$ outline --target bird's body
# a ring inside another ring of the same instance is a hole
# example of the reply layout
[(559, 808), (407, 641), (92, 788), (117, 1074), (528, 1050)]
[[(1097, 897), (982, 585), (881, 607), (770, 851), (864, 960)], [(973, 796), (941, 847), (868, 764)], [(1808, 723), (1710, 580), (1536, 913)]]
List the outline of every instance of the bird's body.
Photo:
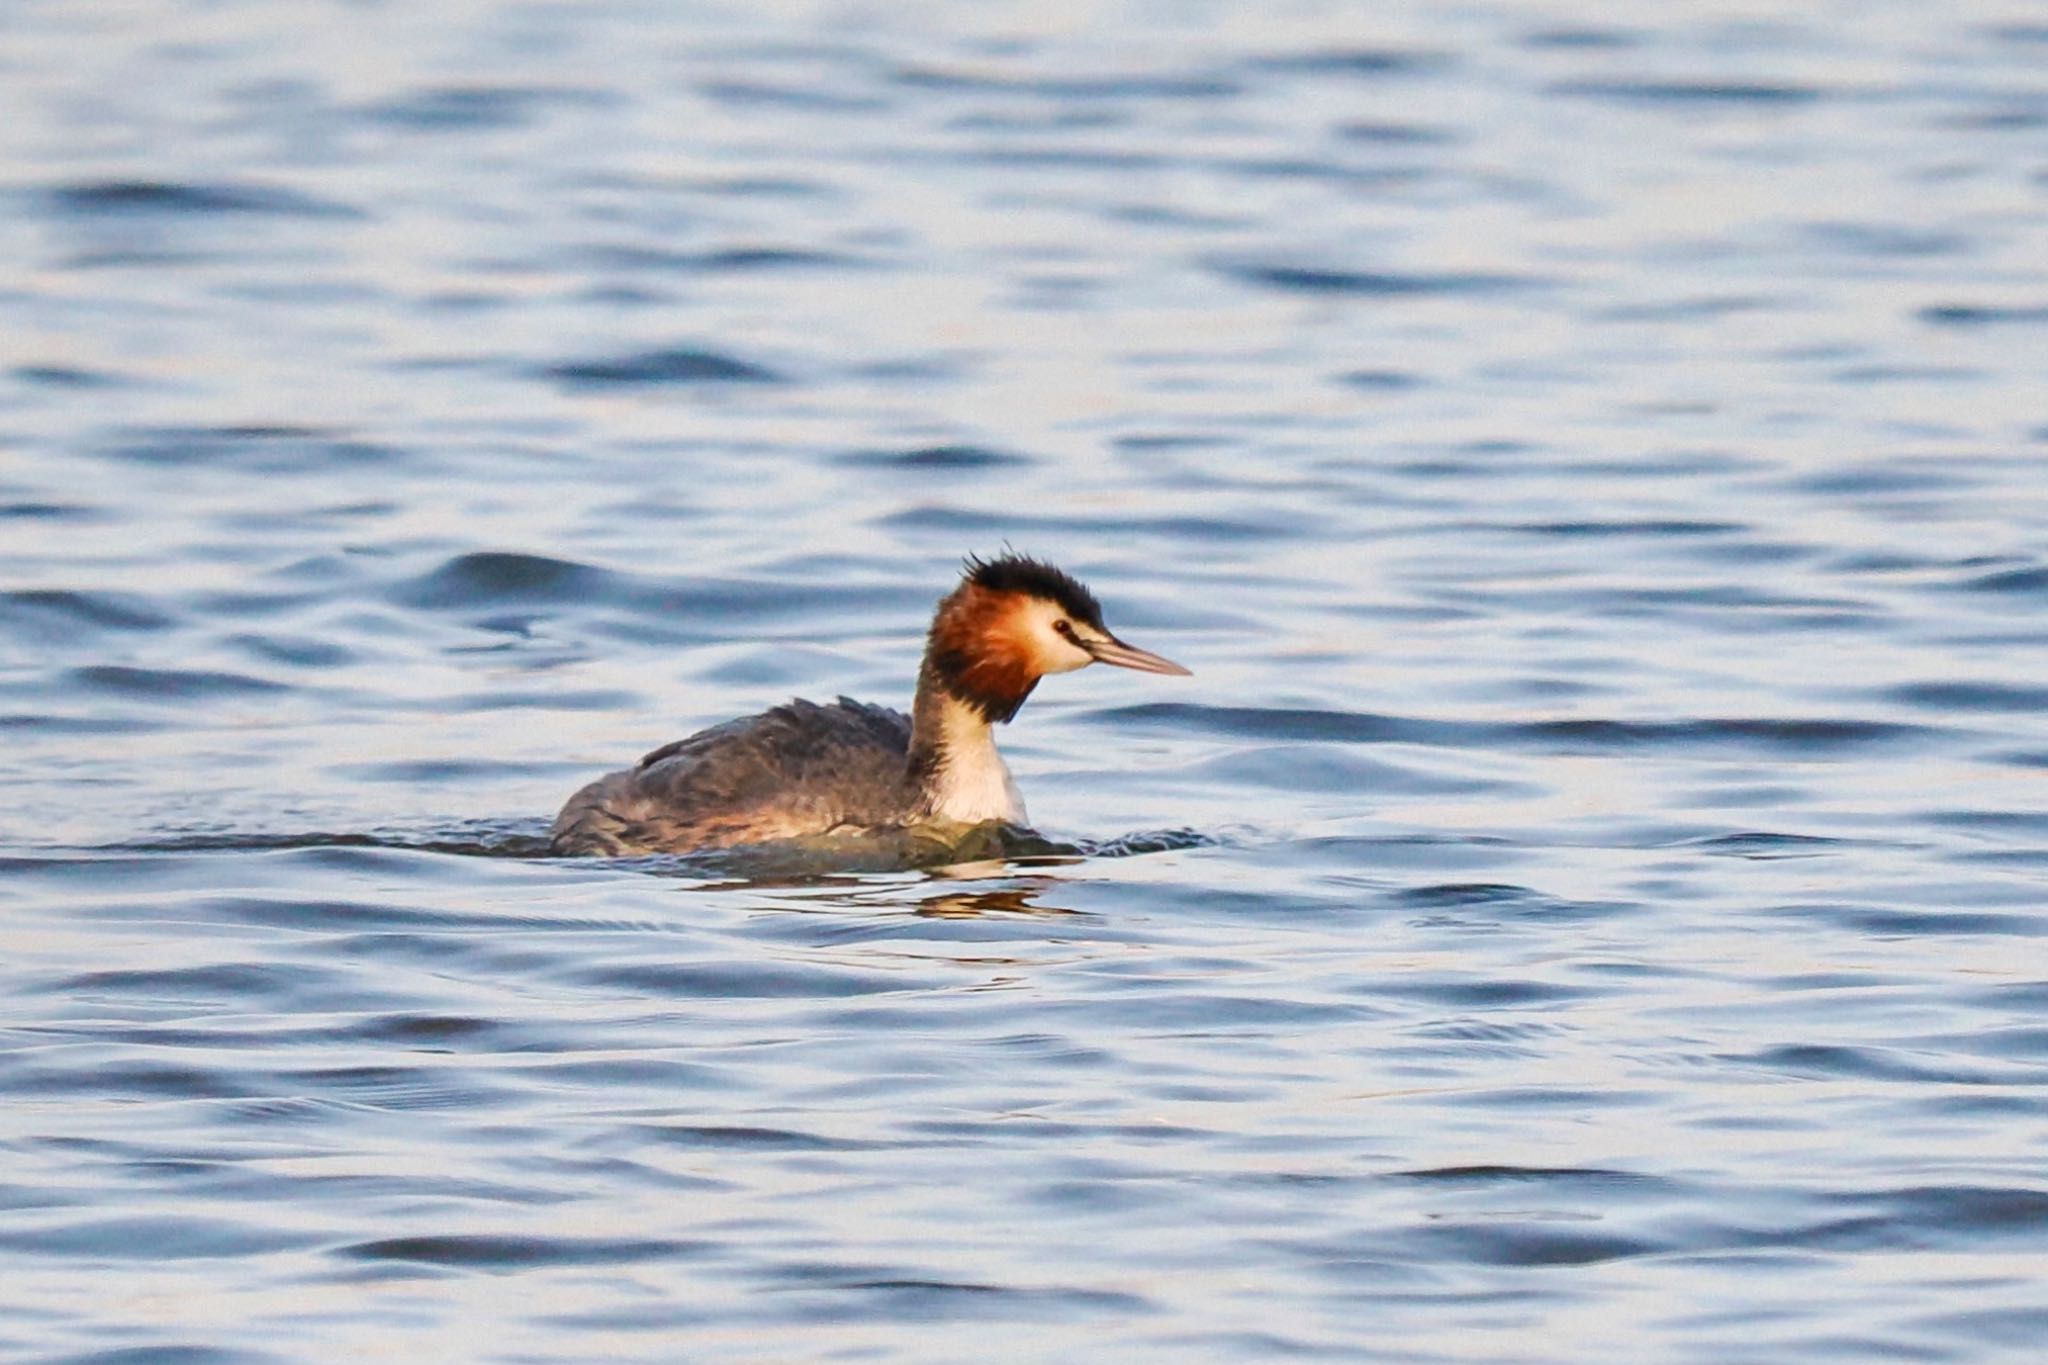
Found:
[(602, 777), (571, 796), (555, 822), (550, 841), (555, 853), (614, 855), (707, 850), (823, 835), (935, 824), (1026, 823), (1024, 804), (994, 743), (993, 725), (1010, 719), (1045, 672), (1068, 671), (1098, 660), (1151, 672), (1186, 673), (1178, 664), (1122, 643), (1105, 629), (1092, 594), (1065, 574), (1038, 561), (1008, 556), (989, 562), (971, 561), (960, 585), (940, 603), (931, 627), (911, 715), (845, 698), (826, 706), (795, 700), (755, 716), (731, 721), (655, 749), (632, 768)]

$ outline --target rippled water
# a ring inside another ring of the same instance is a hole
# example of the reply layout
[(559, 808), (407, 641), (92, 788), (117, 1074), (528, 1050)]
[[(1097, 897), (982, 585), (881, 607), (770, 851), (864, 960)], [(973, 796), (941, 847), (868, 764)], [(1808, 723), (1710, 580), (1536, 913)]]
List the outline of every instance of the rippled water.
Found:
[[(227, 1363), (319, 1360), (2030, 1361), (2048, 1338), (2048, 626), (2047, 25), (2007, 4), (1224, 6), (173, 5), (69, 0), (0, 19), (0, 732), (0, 1355), (33, 1361)], [(1128, 636), (1191, 664), (1193, 680), (1091, 672), (1047, 681), (1005, 740), (1047, 844), (936, 872), (542, 858), (538, 836), (570, 789), (664, 740), (798, 693), (905, 702), (925, 617), (963, 555), (1008, 541), (1081, 573)]]

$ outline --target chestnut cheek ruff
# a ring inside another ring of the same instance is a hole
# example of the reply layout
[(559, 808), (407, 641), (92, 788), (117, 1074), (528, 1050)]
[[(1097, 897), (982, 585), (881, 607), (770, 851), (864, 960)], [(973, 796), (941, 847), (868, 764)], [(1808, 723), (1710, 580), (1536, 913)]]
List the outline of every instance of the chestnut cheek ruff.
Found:
[(988, 722), (1006, 722), (1013, 718), (1043, 674), (1012, 618), (1013, 608), (1007, 596), (968, 582), (944, 601), (934, 619), (928, 645), (928, 659), (938, 682), (950, 694), (972, 707)]

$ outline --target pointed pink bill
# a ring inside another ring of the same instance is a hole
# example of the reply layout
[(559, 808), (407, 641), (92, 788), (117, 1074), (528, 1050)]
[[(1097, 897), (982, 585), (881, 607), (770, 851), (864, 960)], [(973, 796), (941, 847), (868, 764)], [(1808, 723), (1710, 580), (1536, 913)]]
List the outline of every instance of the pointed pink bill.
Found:
[(1127, 644), (1113, 637), (1101, 640), (1084, 641), (1084, 648), (1099, 662), (1150, 673), (1172, 675), (1191, 676), (1190, 670), (1160, 655)]

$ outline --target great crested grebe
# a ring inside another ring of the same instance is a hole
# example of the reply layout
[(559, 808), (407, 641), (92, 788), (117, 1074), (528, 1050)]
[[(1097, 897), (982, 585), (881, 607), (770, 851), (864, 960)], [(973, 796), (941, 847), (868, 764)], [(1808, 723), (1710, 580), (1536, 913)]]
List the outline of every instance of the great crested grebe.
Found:
[(1041, 677), (1101, 662), (1146, 672), (1185, 675), (1190, 671), (1158, 655), (1126, 644), (1107, 631), (1094, 595), (1069, 575), (1041, 561), (1007, 553), (990, 561), (969, 557), (960, 584), (939, 603), (928, 634), (911, 715), (842, 697), (830, 706), (799, 700), (701, 731), (648, 753), (634, 768), (602, 777), (571, 796), (551, 828), (551, 848), (557, 854), (683, 853), (826, 834), (943, 823), (1026, 822), (1023, 802), (993, 740), (992, 726), (1012, 719)]

